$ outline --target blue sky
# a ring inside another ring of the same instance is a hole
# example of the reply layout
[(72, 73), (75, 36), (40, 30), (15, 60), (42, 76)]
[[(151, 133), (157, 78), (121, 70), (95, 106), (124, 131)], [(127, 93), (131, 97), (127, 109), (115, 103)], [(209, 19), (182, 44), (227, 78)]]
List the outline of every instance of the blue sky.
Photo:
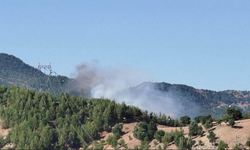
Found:
[(38, 62), (45, 64), (52, 62), (53, 68), (57, 73), (69, 76), (74, 71), (76, 66), (82, 63), (98, 60), (102, 66), (118, 68), (130, 68), (135, 70), (139, 70), (151, 77), (151, 81), (184, 84), (203, 89), (220, 90), (232, 89), (241, 90), (250, 90), (250, 18), (250, 0), (233, 1), (229, 0), (211, 0), (207, 1), (195, 0), (191, 1), (181, 0), (159, 0), (155, 1), (151, 0), (90, 0), (86, 1), (46, 0), (42, 1), (24, 0), (19, 1), (11, 0), (0, 0), (0, 52), (11, 54), (17, 56), (25, 62), (32, 66), (37, 67)]

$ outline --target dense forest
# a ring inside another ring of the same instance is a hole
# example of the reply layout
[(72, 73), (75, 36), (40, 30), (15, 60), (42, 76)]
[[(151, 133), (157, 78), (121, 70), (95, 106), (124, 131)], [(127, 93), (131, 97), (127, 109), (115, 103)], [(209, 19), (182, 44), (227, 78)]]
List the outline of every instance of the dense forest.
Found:
[(98, 138), (98, 131), (107, 130), (117, 122), (124, 121), (141, 120), (143, 116), (142, 112), (139, 108), (128, 106), (123, 103), (121, 104), (117, 104), (113, 101), (101, 99), (87, 99), (71, 96), (67, 94), (62, 94), (57, 98), (48, 93), (39, 92), (25, 88), (12, 87), (6, 88), (5, 86), (1, 86), (0, 91), (0, 113), (4, 128), (13, 128), (7, 137), (7, 141), (15, 144), (18, 149), (41, 149), (54, 148), (56, 149), (70, 147), (84, 147), (94, 139)]

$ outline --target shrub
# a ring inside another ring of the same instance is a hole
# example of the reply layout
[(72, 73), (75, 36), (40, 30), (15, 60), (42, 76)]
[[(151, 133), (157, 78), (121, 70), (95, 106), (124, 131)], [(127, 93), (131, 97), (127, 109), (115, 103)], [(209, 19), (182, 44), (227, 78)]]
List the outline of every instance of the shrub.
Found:
[(198, 126), (198, 125), (195, 121), (193, 122), (189, 125), (189, 136), (191, 136), (202, 135), (203, 133), (202, 127), (200, 126)]
[(118, 145), (118, 142), (116, 136), (112, 135), (114, 136), (109, 136), (107, 140), (105, 141), (114, 148)]
[(119, 142), (119, 144), (122, 148), (123, 147), (127, 149), (127, 145), (124, 140), (125, 139), (121, 139)]
[(3, 140), (3, 136), (0, 136), (0, 147), (1, 149), (4, 145), (5, 146), (6, 143), (4, 139)]
[(232, 118), (235, 120), (237, 120), (242, 119), (243, 115), (242, 117), (242, 112), (238, 109), (236, 109), (232, 107), (228, 107), (227, 110), (227, 114)]
[(229, 145), (224, 142), (225, 141), (220, 141), (218, 145), (218, 150), (225, 150), (228, 146)]
[(241, 150), (245, 149), (243, 145), (240, 143), (238, 145), (237, 143), (233, 149), (236, 150)]
[(245, 145), (249, 147), (250, 147), (250, 138), (249, 136), (248, 140), (247, 140)]
[(213, 128), (212, 120), (208, 119), (210, 120), (207, 120), (205, 124), (204, 125), (204, 126), (207, 130), (211, 128), (212, 126)]
[(200, 139), (198, 144), (199, 146), (203, 146), (204, 144)]
[(129, 134), (129, 140), (132, 140), (133, 139)]
[(115, 138), (119, 138), (122, 134), (123, 133), (122, 130), (123, 127), (122, 124), (116, 124), (112, 130), (112, 133), (117, 137)]
[(148, 150), (150, 147), (147, 137), (146, 136), (142, 142), (141, 141), (140, 149), (144, 149), (143, 150), (145, 149)]
[(216, 134), (212, 131), (210, 131), (208, 136), (206, 137), (210, 140), (208, 141), (211, 142), (213, 144), (215, 142), (216, 138)]
[(235, 120), (232, 118), (231, 117), (228, 121), (228, 125), (232, 127), (235, 125)]
[(165, 133), (163, 130), (157, 130), (154, 135), (154, 138), (158, 140), (160, 142), (162, 142), (162, 139)]
[(180, 119), (181, 124), (185, 126), (186, 125), (190, 124), (191, 120), (189, 116), (185, 115), (187, 116), (182, 116)]
[(151, 139), (153, 138), (154, 134), (157, 130), (156, 124), (152, 122), (148, 123), (144, 122), (139, 122), (135, 127), (134, 132), (133, 130), (134, 137), (140, 140), (143, 140), (144, 138)]
[(155, 147), (159, 144), (155, 139), (154, 142)]

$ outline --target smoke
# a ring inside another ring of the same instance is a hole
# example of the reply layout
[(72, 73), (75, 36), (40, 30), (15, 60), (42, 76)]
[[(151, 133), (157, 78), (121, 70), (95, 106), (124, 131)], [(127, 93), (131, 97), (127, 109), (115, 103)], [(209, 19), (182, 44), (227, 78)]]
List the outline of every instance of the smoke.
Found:
[(123, 69), (123, 70), (107, 67), (100, 67), (99, 62), (95, 61), (90, 64), (82, 64), (78, 66), (77, 65), (76, 71), (71, 75), (74, 79), (73, 81), (69, 83), (69, 85), (67, 89), (69, 93), (76, 93), (77, 95), (94, 98), (101, 98), (99, 97), (109, 98), (113, 99), (118, 91), (122, 90), (129, 87), (136, 85), (146, 80), (146, 77), (144, 76), (140, 73), (130, 69)]
[(197, 114), (197, 112), (193, 110), (191, 111), (185, 109), (182, 98), (180, 100), (180, 95), (176, 95), (174, 89), (167, 92), (160, 91), (155, 87), (155, 83), (147, 82), (150, 79), (142, 73), (131, 69), (119, 69), (107, 67), (101, 67), (97, 61), (95, 61), (89, 64), (85, 63), (80, 65), (76, 67), (76, 71), (71, 75), (74, 80), (70, 81), (67, 87), (67, 92), (74, 95), (82, 96), (92, 98), (107, 98), (115, 101), (119, 103), (124, 102), (129, 105), (137, 106), (138, 107), (149, 112), (153, 112), (158, 114), (160, 112), (163, 114), (169, 115), (172, 117), (178, 117), (188, 114), (186, 115), (194, 116), (191, 114)]

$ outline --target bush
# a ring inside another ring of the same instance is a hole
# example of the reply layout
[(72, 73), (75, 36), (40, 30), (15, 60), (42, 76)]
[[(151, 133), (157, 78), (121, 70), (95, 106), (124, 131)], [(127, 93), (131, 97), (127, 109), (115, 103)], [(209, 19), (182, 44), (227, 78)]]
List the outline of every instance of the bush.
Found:
[(247, 140), (245, 145), (249, 147), (250, 147), (250, 138), (249, 136), (248, 140)]
[(206, 137), (209, 139), (209, 143), (210, 141), (213, 145), (216, 139), (216, 134), (212, 131), (210, 131), (208, 136)]
[(237, 120), (238, 120), (243, 118), (242, 113), (239, 109), (236, 109), (232, 107), (228, 107), (227, 109), (227, 113), (232, 119)]
[(6, 143), (4, 139), (3, 140), (3, 136), (0, 136), (0, 147), (1, 149), (4, 145), (5, 146)]
[(184, 136), (179, 138), (179, 142), (177, 144), (176, 142), (176, 146), (179, 148), (177, 149), (188, 149), (188, 150), (192, 149), (192, 147), (195, 143), (195, 141), (190, 138), (185, 138)]
[(133, 139), (129, 134), (129, 140), (132, 140)]
[(237, 143), (233, 149), (234, 150), (244, 150), (245, 149), (243, 145), (240, 143), (238, 145)]
[(142, 142), (141, 141), (140, 149), (146, 150), (144, 149), (149, 150), (150, 146), (147, 138), (146, 136)]
[(204, 126), (207, 130), (211, 128), (212, 126), (213, 128), (212, 120), (208, 119), (210, 120), (207, 120), (205, 124), (204, 125)]
[(125, 143), (124, 139), (122, 139), (119, 141), (119, 145), (122, 147), (127, 148), (127, 144)]
[(2, 129), (8, 129), (9, 127), (9, 125), (5, 122), (3, 122), (2, 125)]
[(204, 125), (205, 124), (207, 120), (212, 120), (212, 116), (210, 114), (206, 116), (198, 116), (193, 119), (198, 123), (202, 123)]
[(163, 130), (157, 130), (154, 135), (154, 138), (158, 140), (160, 142), (162, 142), (162, 139), (165, 133)]
[(155, 140), (154, 141), (154, 146), (156, 147), (159, 143)]
[(199, 146), (203, 146), (204, 144), (200, 139), (198, 144)]
[(138, 138), (136, 139), (143, 140), (146, 136), (147, 138), (147, 123), (145, 122), (139, 122), (135, 127), (133, 133), (135, 138)]
[(189, 134), (187, 135), (191, 136), (202, 135), (203, 133), (203, 131), (201, 126), (198, 126), (198, 125), (195, 121), (193, 122), (189, 125)]
[(191, 120), (189, 116), (186, 115), (186, 116), (181, 117), (180, 120), (181, 124), (185, 126), (186, 125), (190, 124)]
[(220, 141), (218, 145), (218, 150), (226, 150), (224, 149), (228, 148), (228, 143), (227, 145), (224, 141)]
[(152, 122), (148, 123), (144, 122), (139, 122), (135, 127), (134, 132), (133, 130), (134, 137), (140, 140), (144, 140), (145, 138), (149, 139), (149, 140), (153, 138), (154, 134), (157, 130), (156, 124)]
[(228, 125), (232, 127), (235, 125), (235, 120), (232, 118), (231, 117), (228, 121)]
[(117, 137), (115, 138), (119, 138), (122, 134), (123, 133), (122, 130), (123, 127), (122, 124), (116, 124), (112, 130), (112, 133)]
[(114, 148), (117, 147), (118, 143), (118, 141), (116, 137), (117, 136), (112, 135), (114, 136), (109, 136), (107, 140), (105, 141)]

